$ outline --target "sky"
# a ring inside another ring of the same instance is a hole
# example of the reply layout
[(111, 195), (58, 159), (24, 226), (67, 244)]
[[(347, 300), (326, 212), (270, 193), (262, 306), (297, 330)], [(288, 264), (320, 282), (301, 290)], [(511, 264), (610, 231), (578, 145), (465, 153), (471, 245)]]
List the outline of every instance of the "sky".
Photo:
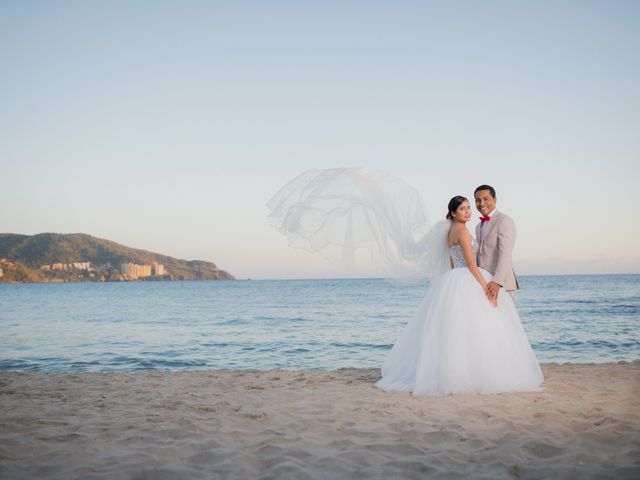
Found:
[(640, 2), (634, 1), (289, 1), (103, 1), (5, 1), (0, 1), (0, 232), (34, 234), (43, 232), (86, 233), (130, 246), (182, 258), (212, 261), (239, 278), (316, 278), (361, 276), (305, 251), (288, 248), (286, 238), (269, 226), (266, 202), (287, 182), (307, 169), (361, 166), (384, 171), (403, 179), (421, 192), (432, 222), (445, 216), (448, 199), (455, 195), (472, 196), (476, 186), (487, 182), (497, 188), (498, 208), (513, 217), (519, 230), (513, 260), (518, 274), (640, 273), (638, 184), (640, 180)]

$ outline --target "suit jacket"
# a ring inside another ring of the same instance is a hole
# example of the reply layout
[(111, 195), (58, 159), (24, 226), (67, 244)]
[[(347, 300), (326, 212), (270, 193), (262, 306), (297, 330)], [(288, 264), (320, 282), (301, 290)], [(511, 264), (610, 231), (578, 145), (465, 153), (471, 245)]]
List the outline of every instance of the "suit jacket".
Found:
[[(518, 282), (513, 269), (512, 260), (512, 252), (514, 247), (516, 236), (516, 228), (512, 218), (498, 211), (496, 211), (489, 221), (479, 245), (477, 257), (478, 265), (493, 275), (493, 280), (507, 290), (517, 290), (519, 287)], [(476, 227), (476, 239), (480, 238), (480, 223)]]

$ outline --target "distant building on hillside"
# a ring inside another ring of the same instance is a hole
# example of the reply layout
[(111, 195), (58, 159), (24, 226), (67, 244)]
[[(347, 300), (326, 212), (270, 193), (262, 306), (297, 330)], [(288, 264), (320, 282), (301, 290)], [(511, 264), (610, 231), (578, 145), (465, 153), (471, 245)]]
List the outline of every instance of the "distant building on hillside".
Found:
[(163, 265), (156, 262), (154, 262), (153, 267), (153, 275), (157, 276), (161, 276), (165, 274), (165, 270)]
[(129, 262), (130, 263), (121, 264), (120, 270), (123, 276), (125, 276), (130, 279), (135, 279), (140, 278), (147, 277), (151, 276), (151, 265), (140, 265)]
[(90, 262), (76, 262), (72, 263), (64, 264), (62, 263), (44, 264), (39, 267), (43, 271), (59, 270), (60, 271), (79, 270), (83, 270), (87, 271), (92, 270)]

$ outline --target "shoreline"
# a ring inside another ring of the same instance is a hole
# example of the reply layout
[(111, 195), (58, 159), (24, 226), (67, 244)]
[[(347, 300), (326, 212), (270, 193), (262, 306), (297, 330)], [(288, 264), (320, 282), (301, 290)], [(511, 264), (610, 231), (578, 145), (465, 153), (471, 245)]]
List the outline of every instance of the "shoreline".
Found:
[(379, 377), (379, 369), (346, 368), (332, 371), (300, 370), (235, 370), (48, 373), (0, 372), (0, 473), (3, 478), (364, 478), (551, 478), (637, 478), (640, 474), (640, 359), (632, 362), (542, 365), (545, 376), (542, 392), (436, 397), (384, 392), (373, 385)]
[[(284, 367), (262, 368), (224, 368), (214, 367), (208, 368), (199, 366), (195, 368), (184, 368), (166, 369), (151, 367), (147, 369), (128, 370), (124, 369), (92, 370), (40, 370), (0, 369), (0, 377), (5, 374), (54, 375), (94, 375), (108, 374), (139, 375), (155, 373), (162, 374), (178, 374), (182, 373), (189, 374), (238, 373), (300, 372), (313, 373), (339, 373), (343, 371), (353, 371), (370, 372), (369, 375), (377, 374), (380, 379), (380, 367), (355, 367), (351, 366), (334, 368), (290, 368)], [(596, 361), (562, 361), (538, 362), (542, 369), (550, 367), (585, 366), (608, 366), (640, 364), (640, 359)]]

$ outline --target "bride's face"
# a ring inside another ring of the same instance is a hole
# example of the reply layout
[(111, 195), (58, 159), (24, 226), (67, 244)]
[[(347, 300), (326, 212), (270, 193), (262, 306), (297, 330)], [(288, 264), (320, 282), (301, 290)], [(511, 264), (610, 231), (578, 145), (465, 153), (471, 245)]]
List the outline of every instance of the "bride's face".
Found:
[(472, 211), (469, 202), (465, 200), (460, 204), (456, 210), (455, 215), (455, 220), (457, 221), (466, 223), (471, 219)]

